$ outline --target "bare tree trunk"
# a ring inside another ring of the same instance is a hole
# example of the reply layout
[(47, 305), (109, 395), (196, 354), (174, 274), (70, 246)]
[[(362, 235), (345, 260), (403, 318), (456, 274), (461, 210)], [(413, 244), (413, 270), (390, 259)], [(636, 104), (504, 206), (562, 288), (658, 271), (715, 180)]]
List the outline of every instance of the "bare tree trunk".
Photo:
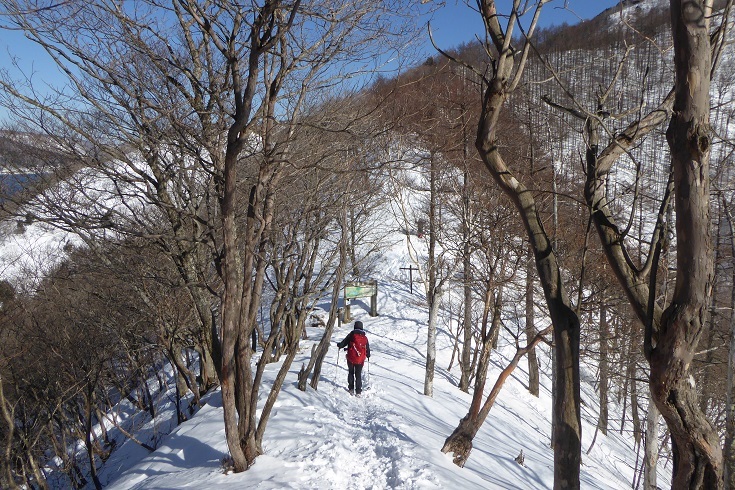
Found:
[(88, 385), (86, 390), (84, 402), (84, 424), (85, 436), (84, 441), (90, 467), (91, 476), (96, 490), (102, 490), (102, 485), (98, 475), (96, 466), (94, 445), (92, 440), (93, 434), (92, 418), (93, 408), (92, 409), (94, 386), (92, 385)]
[(660, 414), (655, 404), (651, 399), (648, 406), (648, 411), (646, 420), (645, 443), (644, 468), (644, 490), (654, 490), (658, 489), (657, 482), (658, 440), (658, 423)]
[[(728, 358), (726, 412), (726, 424), (724, 450), (724, 475), (725, 487), (729, 490), (735, 490), (735, 372), (735, 287), (731, 289), (729, 329), (730, 339)], [(729, 226), (731, 254), (732, 285), (735, 284), (735, 221), (727, 203), (723, 198), (723, 206)]]
[(436, 349), (437, 321), (439, 305), (439, 295), (433, 292), (429, 304), (429, 314), (428, 325), (427, 346), (426, 371), (424, 389), (424, 395), (433, 397), (433, 382), (436, 359)]
[(597, 428), (606, 436), (609, 423), (608, 400), (609, 375), (608, 352), (609, 329), (607, 313), (606, 297), (603, 296), (600, 303), (600, 322), (599, 335), (600, 355), (599, 370), (600, 374), (599, 391), (600, 411)]
[(14, 475), (12, 470), (11, 459), (15, 425), (14, 412), (13, 405), (10, 404), (5, 396), (3, 381), (2, 376), (0, 376), (0, 415), (2, 415), (4, 428), (2, 432), (4, 437), (3, 444), (3, 457), (0, 461), (0, 469), (2, 472), (2, 476), (0, 476), (0, 482), (4, 482), (8, 487), (13, 489), (18, 488), (14, 480)]
[[(551, 373), (552, 387), (551, 398), (552, 402), (551, 417), (551, 429), (550, 448), (557, 448), (556, 438), (558, 433), (557, 426), (561, 421), (557, 412), (557, 403), (560, 392), (555, 388), (559, 382), (559, 371), (557, 361), (558, 355), (557, 348), (551, 348), (551, 357), (552, 364)], [(553, 205), (552, 218), (553, 225), (552, 246), (552, 250), (558, 250), (558, 239), (557, 235), (558, 229), (558, 198), (556, 172), (554, 170), (552, 180)], [(552, 160), (552, 170), (555, 168)], [(574, 313), (578, 316), (578, 312)]]
[[(735, 373), (735, 288), (733, 288), (731, 303), (730, 328), (730, 340), (728, 358), (727, 385), (726, 410), (726, 425), (724, 451), (725, 465), (724, 471), (725, 479), (725, 486), (730, 490), (735, 490)], [(735, 280), (735, 271), (732, 278)]]
[(199, 358), (200, 365), (199, 376), (201, 385), (199, 390), (201, 395), (218, 384), (218, 378), (215, 360), (215, 355), (213, 350), (212, 341), (210, 334), (212, 327), (211, 322), (204, 326), (196, 348)]
[(642, 435), (642, 425), (639, 414), (637, 378), (637, 368), (635, 358), (632, 352), (629, 358), (630, 400), (632, 424), (633, 428), (634, 440), (637, 446), (640, 446)]
[(567, 293), (563, 286), (560, 268), (548, 237), (537, 212), (533, 196), (511, 173), (499, 153), (493, 138), (493, 122), (486, 117), (499, 112), (502, 104), (502, 93), (499, 99), (492, 96), (492, 88), (489, 88), (483, 113), (487, 115), (482, 120), (477, 145), (484, 162), (497, 182), (515, 204), (527, 231), (534, 254), (537, 268), (552, 322), (554, 335), (554, 363), (557, 373), (553, 389), (555, 393), (554, 412), (555, 425), (553, 434), (555, 458), (555, 488), (579, 488), (579, 477), (581, 461), (581, 431), (579, 353), (580, 330), (578, 317), (570, 305)]
[[(705, 382), (706, 374), (711, 372), (710, 366), (713, 366), (715, 353), (717, 349), (715, 345), (715, 339), (717, 332), (717, 325), (719, 322), (719, 314), (717, 310), (718, 286), (719, 282), (713, 279), (708, 312), (705, 322), (707, 326), (706, 331), (706, 339), (703, 350), (705, 351), (704, 361), (704, 368), (699, 370), (698, 382), (700, 383), (700, 409), (705, 415), (712, 396), (709, 390), (711, 384)], [(715, 275), (717, 275), (716, 269), (720, 261), (720, 245), (721, 237), (720, 235), (722, 218), (719, 208), (714, 222), (716, 232), (714, 246), (714, 261)]]
[(424, 395), (433, 397), (433, 383), (436, 359), (436, 348), (437, 320), (441, 294), (441, 288), (438, 279), (438, 272), (439, 262), (436, 256), (436, 250), (437, 214), (436, 210), (438, 197), (437, 192), (437, 178), (436, 159), (433, 153), (430, 157), (430, 176), (429, 219), (429, 245), (427, 269), (428, 281), (426, 288), (429, 311), (427, 341), (427, 348), (424, 391)]
[[(29, 449), (27, 460), (28, 460), (28, 464), (31, 468), (31, 473), (33, 474), (36, 486), (41, 490), (48, 490), (49, 486), (44, 474), (37, 461), (35, 456), (34, 456)], [(92, 473), (93, 477), (96, 477), (96, 469)], [(95, 487), (99, 481), (97, 477), (97, 482), (95, 482)]]
[[(533, 269), (533, 257), (530, 253), (526, 264), (525, 324), (525, 332), (528, 344), (536, 335), (536, 330), (534, 322), (534, 292)], [(529, 393), (538, 398), (540, 390), (540, 379), (538, 362), (535, 347), (528, 351)]]
[(673, 456), (673, 487), (677, 489), (723, 488), (723, 463), (719, 437), (698, 406), (696, 389), (691, 380), (690, 368), (702, 331), (713, 280), (712, 245), (710, 233), (709, 168), (711, 141), (709, 124), (711, 53), (709, 31), (709, 19), (711, 15), (711, 0), (670, 0), (676, 76), (674, 112), (666, 135), (671, 151), (674, 176), (677, 243), (677, 276), (671, 305), (663, 312), (657, 344), (650, 355), (652, 395), (671, 432)]
[(463, 345), (461, 357), (461, 376), (459, 386), (460, 390), (468, 393), (472, 372), (471, 360), (473, 332), (472, 325), (472, 268), (470, 248), (470, 244), (469, 215), (470, 209), (468, 184), (469, 180), (469, 173), (465, 169), (463, 188), (463, 250), (463, 275), (464, 279), (463, 284), (464, 301), (463, 326)]
[[(182, 397), (186, 395), (187, 391), (191, 392), (193, 396), (192, 404), (199, 405), (200, 401), (200, 396), (195, 374), (185, 365), (183, 358), (183, 352), (181, 347), (173, 338), (169, 340), (169, 357), (176, 370), (176, 379), (177, 387)], [(147, 384), (144, 379), (143, 382), (147, 390)], [(151, 405), (154, 404), (148, 395)], [(155, 417), (155, 413), (151, 412), (151, 416)]]
[[(629, 386), (631, 382), (631, 378), (629, 374), (629, 362), (625, 362), (631, 357), (634, 348), (631, 341), (630, 336), (627, 345), (622, 346), (625, 354), (621, 359), (621, 373), (624, 372), (623, 378), (623, 386), (619, 393), (619, 403), (622, 398), (623, 405), (621, 410), (620, 431), (621, 436), (624, 432), (626, 419), (627, 406), (629, 398), (628, 394), (629, 390)], [(623, 333), (625, 333), (625, 329), (623, 329)]]
[[(348, 241), (352, 242), (354, 235), (351, 228), (348, 236), (347, 209), (347, 204), (343, 201), (342, 211), (340, 219), (341, 233), (339, 245), (339, 261), (335, 275), (332, 291), (332, 300), (330, 307), (329, 315), (324, 333), (317, 347), (312, 350), (312, 355), (309, 364), (305, 369), (303, 366), (298, 376), (298, 388), (305, 392), (307, 379), (313, 368), (313, 374), (310, 385), (313, 389), (317, 389), (323, 362), (328, 352), (335, 323), (337, 322), (338, 310), (338, 301), (343, 282), (347, 265), (348, 253)], [(352, 260), (353, 268), (357, 267), (354, 258)], [(346, 191), (345, 195), (349, 195), (349, 186)]]

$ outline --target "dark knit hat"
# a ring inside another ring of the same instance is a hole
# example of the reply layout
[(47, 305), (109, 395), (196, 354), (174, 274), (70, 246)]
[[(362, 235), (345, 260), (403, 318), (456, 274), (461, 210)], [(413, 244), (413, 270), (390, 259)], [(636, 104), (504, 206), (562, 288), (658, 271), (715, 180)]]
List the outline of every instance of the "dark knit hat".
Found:
[(363, 329), (363, 324), (362, 322), (358, 320), (359, 321), (355, 321), (354, 325), (354, 329)]

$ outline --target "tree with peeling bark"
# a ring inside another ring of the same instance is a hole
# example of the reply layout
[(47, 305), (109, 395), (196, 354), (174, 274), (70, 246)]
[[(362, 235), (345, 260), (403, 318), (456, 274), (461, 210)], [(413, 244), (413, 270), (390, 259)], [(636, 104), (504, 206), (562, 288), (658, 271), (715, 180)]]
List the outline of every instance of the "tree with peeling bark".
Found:
[(698, 405), (696, 388), (691, 382), (690, 365), (703, 329), (713, 280), (712, 245), (710, 226), (709, 162), (711, 147), (709, 118), (712, 57), (709, 27), (712, 13), (712, 0), (671, 0), (671, 16), (675, 69), (675, 97), (672, 117), (666, 134), (672, 159), (677, 241), (677, 274), (672, 301), (662, 314), (660, 327), (648, 353), (651, 370), (650, 379), (653, 398), (671, 432), (674, 457), (674, 488), (723, 488), (722, 455), (719, 437)]
[[(650, 384), (652, 400), (660, 411), (670, 431), (674, 456), (673, 488), (723, 488), (722, 457), (719, 436), (700, 409), (691, 371), (691, 364), (704, 327), (713, 280), (709, 173), (711, 142), (709, 123), (710, 78), (722, 47), (722, 27), (711, 37), (712, 1), (671, 0), (670, 7), (674, 51), (675, 87), (653, 111), (633, 122), (616, 136), (606, 148), (599, 152), (601, 111), (586, 115), (587, 153), (587, 181), (585, 195), (607, 259), (638, 317), (645, 325), (644, 352), (650, 364)], [(615, 161), (641, 139), (668, 120), (669, 124), (666, 135), (671, 153), (671, 176), (659, 211), (646, 260), (640, 267), (631, 262), (623, 232), (616, 224), (608, 195), (610, 171)], [(670, 304), (664, 309), (656, 300), (658, 260), (665, 245), (665, 220), (671, 191), (676, 213), (676, 280)], [(732, 2), (727, 2), (727, 13)]]

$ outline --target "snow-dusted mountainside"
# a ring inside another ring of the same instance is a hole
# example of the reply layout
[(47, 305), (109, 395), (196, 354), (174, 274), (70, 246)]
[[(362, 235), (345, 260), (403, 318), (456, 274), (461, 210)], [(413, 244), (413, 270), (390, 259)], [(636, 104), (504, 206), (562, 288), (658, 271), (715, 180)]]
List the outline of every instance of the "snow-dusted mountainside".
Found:
[[(380, 262), (378, 318), (368, 317), (369, 305), (357, 300), (352, 316), (363, 321), (370, 340), (372, 356), (363, 374), (368, 387), (361, 398), (350, 396), (345, 389), (347, 372), (344, 355), (331, 348), (318, 390), (298, 391), (295, 375), (324, 330), (312, 327), (280, 396), (265, 436), (265, 451), (252, 468), (242, 474), (225, 474), (220, 463), (227, 453), (219, 391), (205, 398), (206, 405), (191, 419), (161, 438), (157, 451), (150, 453), (128, 440), (113, 453), (100, 474), (109, 489), (237, 488), (280, 489), (384, 489), (389, 488), (422, 489), (544, 489), (553, 487), (553, 451), (549, 446), (551, 403), (549, 388), (550, 361), (548, 348), (540, 349), (544, 374), (542, 394), (538, 399), (526, 392), (527, 373), (522, 362), (508, 382), (476, 439), (467, 467), (459, 468), (439, 449), (468, 408), (470, 396), (457, 390), (459, 372), (455, 361), (453, 371), (446, 371), (452, 356), (453, 341), (446, 328), (440, 330), (434, 398), (423, 396), (423, 384), (427, 313), (415, 288), (413, 297), (409, 292), (408, 277), (399, 267), (408, 263), (405, 238), (398, 236), (395, 244), (386, 250)], [(613, 426), (607, 436), (595, 433), (597, 415), (594, 372), (583, 370), (583, 446), (585, 453), (581, 477), (583, 488), (616, 489), (631, 487), (637, 460), (632, 434)], [(488, 391), (515, 348), (506, 338), (499, 352), (493, 353)], [(333, 341), (342, 340), (353, 326), (348, 323), (334, 333)], [(660, 480), (664, 485), (671, 467), (662, 459)], [(154, 422), (140, 428), (152, 437)], [(271, 378), (280, 365), (274, 363), (266, 371)], [(514, 461), (522, 450), (525, 458), (523, 467)]]

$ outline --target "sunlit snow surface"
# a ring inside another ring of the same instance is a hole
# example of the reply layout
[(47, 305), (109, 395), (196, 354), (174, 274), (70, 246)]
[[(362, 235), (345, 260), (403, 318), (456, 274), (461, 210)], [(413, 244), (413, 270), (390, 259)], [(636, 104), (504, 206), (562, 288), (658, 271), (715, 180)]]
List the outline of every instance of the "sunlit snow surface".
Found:
[[(220, 463), (227, 453), (219, 391), (206, 398), (206, 406), (162, 441), (159, 448), (151, 454), (128, 441), (109, 459), (101, 474), (109, 489), (243, 488), (272, 489), (397, 489), (541, 489), (553, 487), (553, 452), (549, 446), (551, 404), (548, 378), (543, 376), (544, 387), (539, 399), (527, 394), (525, 362), (513, 373), (475, 440), (474, 447), (465, 469), (458, 468), (439, 448), (467, 410), (471, 398), (456, 388), (459, 374), (455, 361), (453, 371), (447, 372), (453, 344), (444, 326), (440, 328), (434, 398), (423, 396), (424, 363), (427, 313), (420, 305), (418, 293), (410, 296), (407, 278), (397, 267), (406, 261), (405, 243), (397, 243), (383, 256), (384, 275), (380, 277), (379, 317), (368, 317), (369, 304), (356, 299), (352, 315), (364, 322), (371, 344), (372, 356), (363, 373), (367, 388), (362, 397), (351, 397), (345, 388), (347, 372), (344, 357), (332, 346), (317, 390), (298, 391), (295, 375), (323, 330), (309, 327), (309, 341), (302, 342), (301, 352), (293, 366), (268, 425), (264, 442), (264, 453), (248, 471), (240, 474), (224, 474)], [(589, 455), (583, 454), (582, 488), (617, 489), (630, 487), (636, 460), (631, 433), (619, 434), (616, 421), (606, 436), (599, 434)], [(594, 435), (598, 412), (591, 374), (583, 386), (583, 452), (588, 450)], [(487, 391), (508, 359), (494, 352)], [(541, 360), (543, 372), (550, 373), (548, 350), (542, 349)], [(342, 340), (352, 326), (345, 325), (333, 335), (333, 341)], [(526, 466), (521, 466), (513, 460), (523, 449)], [(273, 378), (278, 364), (268, 366), (268, 378)], [(666, 470), (662, 463), (660, 481), (666, 486)], [(505, 343), (503, 353), (512, 354), (514, 347)], [(619, 420), (619, 411), (613, 408), (610, 420)]]

